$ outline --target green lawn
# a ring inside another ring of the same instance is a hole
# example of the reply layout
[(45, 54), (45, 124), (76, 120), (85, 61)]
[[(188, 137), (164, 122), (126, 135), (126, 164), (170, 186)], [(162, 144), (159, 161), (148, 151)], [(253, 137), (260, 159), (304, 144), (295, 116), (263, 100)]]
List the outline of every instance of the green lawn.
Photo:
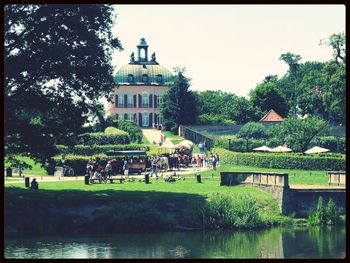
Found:
[(172, 141), (177, 140), (181, 141), (186, 139), (185, 138), (181, 136), (177, 135), (174, 135), (172, 132), (168, 131), (162, 131), (162, 134), (165, 134), (167, 138), (168, 138)]
[[(226, 164), (224, 165), (219, 165), (216, 171), (211, 169), (203, 172), (198, 172), (204, 177), (211, 178), (212, 176), (216, 177), (220, 177), (220, 172), (240, 171), (263, 172), (268, 172), (289, 173), (289, 184), (304, 184), (328, 185), (328, 177), (326, 171), (316, 170), (299, 170), (285, 169), (263, 168), (247, 166), (239, 166)], [(194, 175), (187, 175), (189, 176), (195, 176)]]
[(166, 182), (162, 179), (156, 180), (152, 178), (149, 185), (138, 181), (132, 182), (99, 184), (95, 184), (85, 185), (83, 181), (39, 182), (39, 191), (35, 192), (25, 189), (24, 184), (13, 184), (9, 183), (5, 185), (5, 196), (15, 202), (16, 198), (33, 198), (37, 201), (55, 199), (55, 202), (73, 202), (75, 206), (79, 203), (87, 203), (99, 200), (117, 200), (121, 202), (135, 200), (144, 200), (153, 199), (153, 201), (162, 200), (170, 197), (169, 201), (172, 200), (171, 196), (181, 198), (193, 196), (202, 196), (202, 198), (206, 198), (214, 193), (221, 193), (227, 195), (249, 195), (257, 199), (260, 207), (264, 208), (268, 207), (273, 210), (277, 209), (275, 201), (271, 195), (251, 186), (236, 186), (234, 187), (220, 186), (220, 178), (204, 178), (201, 183), (197, 183), (196, 179), (188, 177), (184, 180), (178, 180), (173, 183)]
[[(47, 175), (47, 173), (45, 169), (41, 167), (41, 165), (37, 163), (33, 162), (35, 161), (30, 158), (25, 156), (17, 156), (17, 157), (20, 161), (24, 161), (33, 167), (31, 168), (33, 169), (24, 169), (22, 173), (24, 174), (39, 175)], [(9, 164), (5, 162), (5, 170), (9, 165)], [(13, 168), (13, 173), (17, 172), (15, 168)]]

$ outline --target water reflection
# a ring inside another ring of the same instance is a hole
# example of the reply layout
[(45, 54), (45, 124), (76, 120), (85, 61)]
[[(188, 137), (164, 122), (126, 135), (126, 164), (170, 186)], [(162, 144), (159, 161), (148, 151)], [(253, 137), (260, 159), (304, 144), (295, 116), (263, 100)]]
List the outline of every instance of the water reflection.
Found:
[(121, 234), (106, 236), (84, 237), (64, 237), (13, 239), (5, 240), (5, 258), (12, 258), (345, 258), (345, 227), (339, 228), (310, 228), (302, 230), (293, 230), (280, 228), (258, 231), (232, 231), (228, 232), (216, 231), (183, 232), (152, 234)]

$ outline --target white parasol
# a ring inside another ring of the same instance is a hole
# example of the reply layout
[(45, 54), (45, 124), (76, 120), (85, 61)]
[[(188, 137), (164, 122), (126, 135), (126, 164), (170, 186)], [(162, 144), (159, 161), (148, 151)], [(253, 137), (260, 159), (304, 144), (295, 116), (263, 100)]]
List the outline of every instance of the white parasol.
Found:
[(313, 147), (310, 149), (304, 152), (304, 153), (308, 154), (317, 153), (321, 153), (331, 151), (328, 149), (316, 146), (314, 147)]
[(293, 151), (289, 148), (284, 146), (280, 146), (273, 148), (269, 151), (272, 152), (289, 152)]
[(269, 151), (272, 149), (267, 146), (262, 146), (260, 147), (255, 148), (252, 150), (257, 151)]

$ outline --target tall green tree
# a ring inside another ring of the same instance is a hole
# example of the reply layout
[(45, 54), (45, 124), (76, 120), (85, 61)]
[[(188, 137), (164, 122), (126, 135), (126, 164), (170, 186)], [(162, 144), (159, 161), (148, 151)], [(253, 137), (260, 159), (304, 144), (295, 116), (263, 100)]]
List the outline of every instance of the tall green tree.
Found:
[(342, 63), (345, 64), (346, 58), (346, 52), (345, 43), (346, 41), (345, 34), (342, 32), (337, 34), (332, 34), (328, 39), (322, 40), (320, 42), (321, 45), (326, 45), (332, 47), (333, 51), (333, 56), (335, 61), (338, 65)]
[(279, 114), (284, 117), (288, 114), (288, 108), (286, 100), (282, 93), (278, 89), (275, 83), (268, 82), (264, 82), (256, 87), (255, 89), (250, 92), (250, 101), (252, 105), (256, 109), (260, 116), (260, 118), (268, 111), (271, 109), (275, 110)]
[(248, 148), (249, 140), (254, 139), (262, 139), (266, 138), (267, 135), (265, 126), (263, 124), (255, 122), (249, 122), (247, 123), (241, 127), (237, 135), (240, 138), (242, 138), (246, 140), (246, 151), (248, 151)]
[(190, 81), (184, 74), (184, 69), (176, 68), (175, 70), (177, 74), (174, 78), (173, 84), (171, 84), (167, 92), (164, 96), (164, 101), (160, 108), (160, 111), (163, 117), (164, 121), (165, 128), (174, 132), (178, 130), (176, 129), (182, 124), (195, 124), (197, 120), (197, 115), (196, 98), (192, 91), (189, 90), (190, 86)]
[(297, 111), (297, 103), (298, 89), (298, 85), (297, 87), (298, 82), (299, 66), (300, 68), (299, 61), (301, 60), (301, 56), (288, 52), (280, 55), (280, 60), (283, 61), (288, 64), (289, 68), (288, 73), (288, 78), (294, 81), (289, 82), (294, 84), (286, 85), (287, 89), (285, 89), (285, 92), (286, 98), (291, 98), (289, 101), (289, 108), (292, 109), (293, 116), (296, 117)]
[(108, 97), (109, 92), (114, 85), (113, 78), (113, 68), (110, 63), (112, 52), (122, 48), (118, 39), (112, 35), (111, 28), (115, 17), (111, 5), (77, 5), (49, 4), (43, 5), (4, 5), (4, 100), (5, 104), (4, 121), (4, 138), (6, 158), (10, 159), (16, 154), (25, 154), (44, 164), (55, 154), (55, 142), (66, 143), (81, 131), (83, 122), (85, 122), (90, 105), (94, 105), (102, 96)]
[(286, 118), (281, 125), (275, 125), (269, 129), (268, 133), (273, 136), (278, 140), (280, 144), (286, 144), (295, 151), (299, 152), (303, 152), (307, 150), (310, 143), (315, 137), (327, 128), (327, 122), (316, 116), (308, 116), (303, 119), (299, 119), (292, 117)]
[(208, 90), (209, 91), (195, 92), (197, 99), (198, 107), (199, 119), (209, 119), (208, 116), (215, 116), (210, 119), (221, 121), (218, 123), (222, 123), (221, 120), (227, 120), (233, 123), (240, 124), (254, 119), (255, 115), (250, 103), (246, 98), (237, 96), (234, 94), (220, 91)]

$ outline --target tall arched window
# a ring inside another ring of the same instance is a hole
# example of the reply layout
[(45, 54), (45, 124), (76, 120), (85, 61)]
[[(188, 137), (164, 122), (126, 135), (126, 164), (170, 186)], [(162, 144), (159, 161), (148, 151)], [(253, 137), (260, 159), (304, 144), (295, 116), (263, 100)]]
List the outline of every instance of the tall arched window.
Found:
[(148, 93), (143, 93), (142, 96), (142, 108), (146, 108), (149, 107), (149, 97)]

